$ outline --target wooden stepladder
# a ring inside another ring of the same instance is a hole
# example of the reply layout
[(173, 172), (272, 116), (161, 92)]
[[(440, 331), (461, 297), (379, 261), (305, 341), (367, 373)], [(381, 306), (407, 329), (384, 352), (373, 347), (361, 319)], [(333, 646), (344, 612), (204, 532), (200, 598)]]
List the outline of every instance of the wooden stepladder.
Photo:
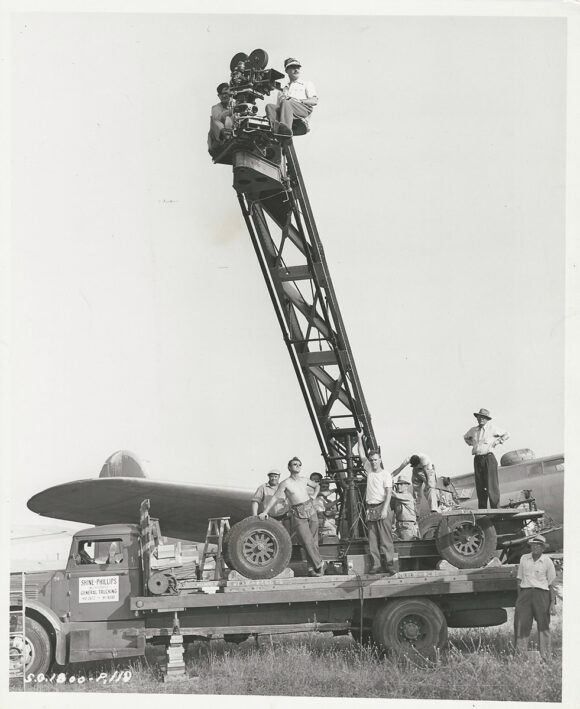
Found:
[[(230, 528), (230, 517), (219, 517), (215, 518), (209, 518), (205, 542), (200, 564), (200, 573), (203, 578), (203, 572), (205, 567), (206, 559), (212, 556), (215, 560), (214, 580), (218, 580), (223, 577), (224, 568), (223, 551), (223, 539), (225, 534)], [(209, 550), (210, 545), (215, 545), (216, 549), (212, 551)]]

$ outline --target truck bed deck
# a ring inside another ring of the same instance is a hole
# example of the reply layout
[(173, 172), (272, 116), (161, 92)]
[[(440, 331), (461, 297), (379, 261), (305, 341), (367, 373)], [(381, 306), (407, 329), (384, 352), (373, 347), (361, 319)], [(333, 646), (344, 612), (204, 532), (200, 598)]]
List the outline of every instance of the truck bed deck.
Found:
[(498, 567), (401, 572), (394, 576), (361, 574), (355, 575), (326, 576), (317, 578), (277, 578), (266, 580), (237, 579), (220, 581), (201, 581), (190, 585), (187, 592), (169, 595), (138, 596), (131, 599), (131, 610), (164, 612), (204, 607), (215, 608), (234, 606), (333, 601), (346, 601), (411, 596), (427, 596), (498, 591), (514, 592), (516, 587), (517, 565), (503, 565)]

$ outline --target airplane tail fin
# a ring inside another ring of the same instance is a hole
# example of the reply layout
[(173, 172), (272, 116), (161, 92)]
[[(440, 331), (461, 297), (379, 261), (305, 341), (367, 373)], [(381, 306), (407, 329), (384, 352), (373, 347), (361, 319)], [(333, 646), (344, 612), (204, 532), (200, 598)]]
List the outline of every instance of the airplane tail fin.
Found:
[(119, 450), (112, 454), (105, 462), (99, 474), (99, 478), (116, 477), (123, 477), (146, 478), (147, 476), (141, 464), (135, 455), (126, 450)]

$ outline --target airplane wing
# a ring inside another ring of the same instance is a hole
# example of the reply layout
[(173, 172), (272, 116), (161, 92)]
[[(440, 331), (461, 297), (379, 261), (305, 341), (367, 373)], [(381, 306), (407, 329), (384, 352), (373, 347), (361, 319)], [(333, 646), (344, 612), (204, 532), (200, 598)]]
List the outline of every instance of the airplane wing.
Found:
[(32, 511), (47, 517), (97, 525), (120, 523), (139, 523), (139, 506), (144, 499), (149, 499), (151, 516), (159, 520), (162, 535), (197, 542), (205, 539), (209, 517), (229, 516), (231, 525), (250, 515), (250, 503), (253, 492), (240, 489), (204, 486), (134, 477), (101, 477), (66, 483), (49, 488), (31, 497), (26, 506)]

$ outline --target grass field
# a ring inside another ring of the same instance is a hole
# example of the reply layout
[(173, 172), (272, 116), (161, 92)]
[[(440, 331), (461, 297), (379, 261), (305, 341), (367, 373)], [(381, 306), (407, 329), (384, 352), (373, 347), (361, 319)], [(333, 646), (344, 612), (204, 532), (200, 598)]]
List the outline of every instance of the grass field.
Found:
[[(315, 696), (531, 701), (561, 702), (561, 605), (557, 605), (558, 614), (552, 621), (553, 658), (546, 664), (533, 659), (524, 660), (513, 654), (512, 640), (513, 612), (504, 626), (484, 629), (450, 629), (450, 648), (438, 661), (424, 668), (402, 660), (389, 660), (371, 648), (361, 647), (348, 636), (334, 637), (329, 634), (308, 634), (262, 637), (257, 644), (252, 638), (237, 646), (217, 640), (210, 643), (196, 643), (189, 647), (186, 656), (187, 677), (170, 683), (162, 683), (158, 662), (164, 655), (163, 648), (149, 648), (145, 660), (123, 663), (88, 663), (64, 669), (67, 675), (97, 675), (101, 672), (111, 673), (116, 669), (131, 669), (132, 677), (127, 683), (99, 684), (26, 684), (26, 692), (126, 692), (250, 695)], [(22, 690), (22, 680), (11, 680), (11, 690)]]

